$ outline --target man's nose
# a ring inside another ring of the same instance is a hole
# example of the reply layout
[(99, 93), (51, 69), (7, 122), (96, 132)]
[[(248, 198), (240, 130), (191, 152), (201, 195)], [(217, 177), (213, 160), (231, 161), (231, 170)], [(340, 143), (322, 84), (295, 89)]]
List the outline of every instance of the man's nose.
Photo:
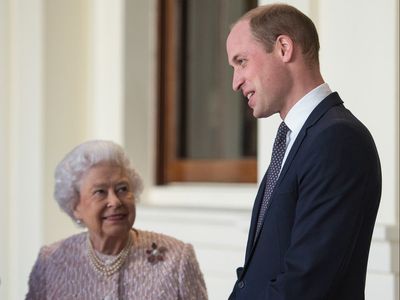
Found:
[(243, 77), (238, 71), (234, 71), (233, 75), (232, 86), (233, 90), (235, 91), (239, 91), (241, 87), (244, 82)]

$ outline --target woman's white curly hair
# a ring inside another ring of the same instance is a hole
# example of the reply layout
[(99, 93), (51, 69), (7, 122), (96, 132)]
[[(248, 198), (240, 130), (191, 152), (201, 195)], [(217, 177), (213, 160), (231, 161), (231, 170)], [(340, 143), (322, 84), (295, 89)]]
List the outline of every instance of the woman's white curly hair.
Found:
[(84, 174), (92, 167), (101, 163), (108, 163), (114, 166), (120, 167), (128, 177), (131, 185), (135, 200), (137, 201), (143, 189), (143, 183), (141, 177), (131, 165), (130, 160), (121, 146), (111, 141), (101, 140), (92, 140), (83, 143), (77, 146), (65, 156), (63, 160), (58, 164), (55, 170), (55, 183), (54, 196), (60, 207), (64, 211), (76, 222), (73, 212), (79, 201), (79, 194), (80, 182)]

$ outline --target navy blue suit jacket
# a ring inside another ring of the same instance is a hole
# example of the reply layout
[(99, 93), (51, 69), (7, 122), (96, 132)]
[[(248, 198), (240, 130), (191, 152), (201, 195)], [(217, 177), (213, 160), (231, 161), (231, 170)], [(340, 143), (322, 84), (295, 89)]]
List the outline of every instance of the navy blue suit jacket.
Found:
[(257, 219), (265, 185), (265, 177), (262, 181), (253, 208), (244, 267), (237, 270), (238, 279), (229, 299), (261, 300), (351, 300), (364, 299), (365, 277), (371, 238), (381, 195), (381, 172), (379, 159), (373, 139), (365, 126), (346, 109), (337, 93), (332, 93), (315, 108), (305, 123), (294, 143), (286, 160), (270, 200), (270, 206), (266, 213), (260, 234), (255, 237)]

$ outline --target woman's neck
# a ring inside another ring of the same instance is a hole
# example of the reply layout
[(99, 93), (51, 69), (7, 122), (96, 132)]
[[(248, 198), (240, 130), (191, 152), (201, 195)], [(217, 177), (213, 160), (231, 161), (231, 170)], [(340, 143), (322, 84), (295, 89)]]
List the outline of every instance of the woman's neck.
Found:
[(89, 232), (89, 238), (92, 245), (95, 250), (103, 254), (110, 255), (116, 255), (120, 253), (125, 246), (126, 246), (131, 235), (131, 231), (129, 231), (123, 236), (114, 236), (108, 237), (102, 236), (95, 234)]

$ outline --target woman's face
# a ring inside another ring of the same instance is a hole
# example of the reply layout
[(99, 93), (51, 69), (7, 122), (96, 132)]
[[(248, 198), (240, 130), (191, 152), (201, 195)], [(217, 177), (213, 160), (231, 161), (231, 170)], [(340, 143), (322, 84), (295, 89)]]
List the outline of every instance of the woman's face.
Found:
[(90, 234), (100, 238), (123, 238), (132, 227), (135, 219), (135, 207), (134, 198), (131, 185), (124, 171), (119, 167), (104, 163), (102, 163), (92, 167), (84, 174), (80, 184), (79, 192), (80, 198), (78, 203), (74, 211), (74, 216), (78, 219), (82, 220), (88, 229)]

